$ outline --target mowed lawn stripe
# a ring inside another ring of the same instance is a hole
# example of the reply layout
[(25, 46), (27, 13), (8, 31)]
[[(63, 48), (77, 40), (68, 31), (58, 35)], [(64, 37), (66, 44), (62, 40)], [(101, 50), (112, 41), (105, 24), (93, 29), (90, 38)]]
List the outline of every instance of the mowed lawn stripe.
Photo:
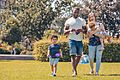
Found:
[(48, 62), (31, 61), (31, 60), (26, 61), (25, 59), (25, 61), (19, 60), (1, 60), (0, 63), (0, 80), (120, 80), (120, 63), (102, 63), (101, 66), (100, 72), (100, 76), (90, 75), (89, 72), (89, 64), (79, 64), (78, 69), (78, 76), (76, 77), (72, 77), (72, 70), (71, 63), (69, 62), (59, 62), (58, 65), (57, 75), (56, 77), (52, 77), (50, 76), (51, 72), (50, 67)]

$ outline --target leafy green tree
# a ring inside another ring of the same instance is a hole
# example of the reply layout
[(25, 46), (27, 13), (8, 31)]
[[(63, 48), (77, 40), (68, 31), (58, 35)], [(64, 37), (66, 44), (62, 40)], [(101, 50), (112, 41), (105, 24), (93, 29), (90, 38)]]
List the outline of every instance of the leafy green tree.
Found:
[[(69, 7), (71, 3), (70, 0), (64, 0), (66, 1), (62, 0), (60, 1), (48, 0), (7, 0), (5, 8), (1, 14), (2, 15), (5, 17), (2, 17), (2, 21), (4, 22), (2, 29), (2, 34), (4, 39), (2, 39), (8, 42), (14, 43), (15, 42), (8, 41), (8, 40), (15, 39), (15, 37), (11, 37), (10, 35), (16, 35), (16, 32), (15, 34), (11, 34), (12, 32), (13, 31), (16, 29), (17, 32), (17, 29), (20, 33), (18, 37), (17, 35), (18, 38), (18, 43), (20, 40), (22, 35), (23, 36), (30, 36), (36, 38), (40, 38), (38, 39), (42, 38), (43, 35), (45, 30), (49, 29), (50, 25), (55, 18), (56, 17), (57, 17), (63, 14), (63, 10), (65, 10), (68, 5)], [(7, 40), (6, 40), (5, 38), (9, 37), (8, 36), (12, 38)], [(54, 4), (56, 5), (52, 6), (54, 2)], [(12, 30), (13, 28), (14, 30)]]

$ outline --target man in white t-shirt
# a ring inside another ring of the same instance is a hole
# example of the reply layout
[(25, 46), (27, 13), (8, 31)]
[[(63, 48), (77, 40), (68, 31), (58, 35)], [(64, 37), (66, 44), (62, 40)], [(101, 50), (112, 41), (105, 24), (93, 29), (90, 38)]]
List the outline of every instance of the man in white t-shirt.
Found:
[(83, 50), (83, 42), (82, 44), (83, 37), (83, 33), (88, 31), (86, 31), (87, 29), (86, 28), (86, 24), (85, 20), (79, 17), (79, 15), (80, 9), (78, 7), (74, 7), (76, 8), (73, 8), (72, 15), (72, 17), (66, 20), (65, 25), (64, 31), (66, 35), (67, 33), (67, 35), (69, 39), (69, 43), (70, 53), (72, 65), (73, 71), (73, 76), (76, 76), (77, 74), (77, 69), (76, 69), (81, 57)]

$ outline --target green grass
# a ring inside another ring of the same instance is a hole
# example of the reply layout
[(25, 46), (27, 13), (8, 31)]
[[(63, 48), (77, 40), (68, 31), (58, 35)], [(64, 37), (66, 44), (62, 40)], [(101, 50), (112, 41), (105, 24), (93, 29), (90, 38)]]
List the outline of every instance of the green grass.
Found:
[(78, 75), (77, 77), (73, 77), (71, 76), (72, 72), (71, 63), (69, 62), (59, 62), (58, 67), (57, 76), (55, 77), (51, 77), (50, 74), (51, 74), (50, 67), (48, 62), (29, 61), (10, 60), (1, 60), (0, 63), (0, 80), (120, 80), (120, 63), (102, 63), (100, 71), (100, 76), (90, 75), (89, 74), (89, 64), (79, 64), (78, 69)]

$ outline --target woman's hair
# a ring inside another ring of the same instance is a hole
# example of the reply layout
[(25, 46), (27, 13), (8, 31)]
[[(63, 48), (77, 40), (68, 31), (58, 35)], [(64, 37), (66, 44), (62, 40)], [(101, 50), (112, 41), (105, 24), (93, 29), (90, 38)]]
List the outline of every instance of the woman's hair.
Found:
[[(96, 17), (94, 13), (92, 11), (90, 14), (89, 12), (88, 19), (88, 24), (92, 22), (95, 22), (96, 21)], [(93, 16), (94, 16), (93, 20), (91, 22), (90, 17)]]

